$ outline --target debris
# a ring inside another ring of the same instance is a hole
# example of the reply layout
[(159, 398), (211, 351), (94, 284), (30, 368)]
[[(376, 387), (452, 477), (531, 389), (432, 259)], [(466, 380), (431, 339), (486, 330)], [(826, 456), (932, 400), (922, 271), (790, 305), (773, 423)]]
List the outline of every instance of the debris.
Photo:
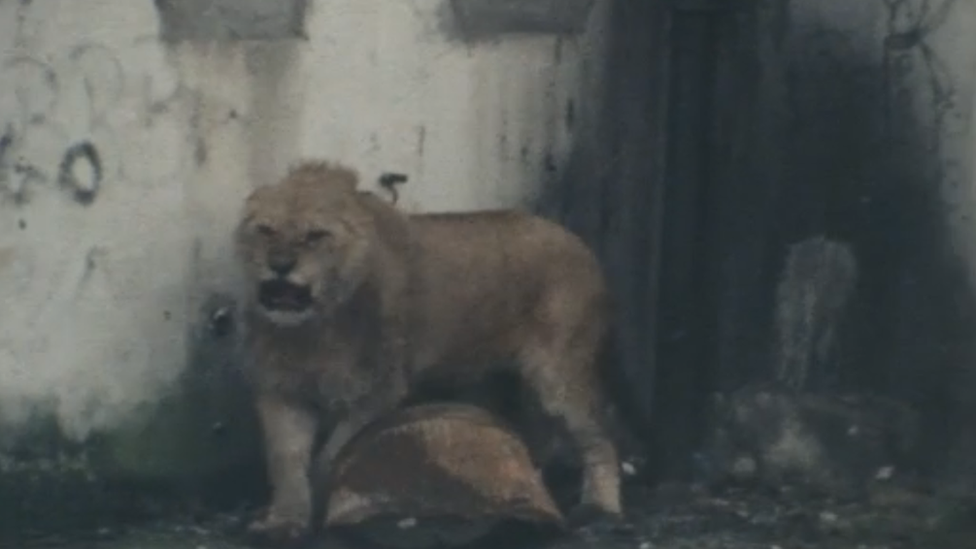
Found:
[(875, 476), (876, 480), (883, 481), (890, 480), (893, 476), (896, 469), (892, 466), (885, 466), (880, 468)]

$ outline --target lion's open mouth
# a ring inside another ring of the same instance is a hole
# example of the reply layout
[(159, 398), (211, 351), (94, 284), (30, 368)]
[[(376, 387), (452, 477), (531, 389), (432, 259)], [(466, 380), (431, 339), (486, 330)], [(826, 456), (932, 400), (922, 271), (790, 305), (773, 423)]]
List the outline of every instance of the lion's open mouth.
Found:
[(297, 285), (283, 280), (272, 280), (263, 282), (259, 285), (259, 294), (258, 298), (261, 306), (268, 310), (297, 312), (310, 308), (312, 304), (312, 296), (308, 286)]

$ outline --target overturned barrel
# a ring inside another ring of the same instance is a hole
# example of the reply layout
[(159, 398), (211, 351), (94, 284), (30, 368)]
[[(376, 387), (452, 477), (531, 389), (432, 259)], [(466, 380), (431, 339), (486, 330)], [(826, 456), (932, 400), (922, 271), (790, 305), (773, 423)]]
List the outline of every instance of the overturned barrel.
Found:
[(420, 405), (404, 409), (366, 428), (345, 447), (333, 465), (325, 524), (330, 531), (386, 547), (413, 548), (436, 546), (459, 546), (516, 532), (533, 536), (553, 534), (562, 530), (564, 520), (533, 464), (528, 450), (516, 434), (487, 411), (471, 405), (448, 403)]

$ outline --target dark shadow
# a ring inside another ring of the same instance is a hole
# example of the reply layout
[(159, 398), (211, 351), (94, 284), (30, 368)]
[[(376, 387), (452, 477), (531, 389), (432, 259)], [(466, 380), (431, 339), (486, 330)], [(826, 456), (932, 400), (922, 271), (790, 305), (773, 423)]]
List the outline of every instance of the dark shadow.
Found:
[[(925, 449), (919, 464), (929, 474), (937, 474), (965, 423), (955, 389), (976, 357), (976, 304), (964, 262), (954, 254), (948, 224), (950, 204), (944, 202), (942, 192), (947, 168), (940, 136), (947, 105), (914, 77), (928, 70), (922, 57), (908, 51), (885, 49), (881, 53), (858, 51), (861, 39), (793, 20), (780, 50), (760, 63), (781, 63), (780, 97), (778, 150), (768, 156), (781, 158), (779, 197), (773, 233), (780, 236), (773, 244), (775, 262), (780, 266), (787, 245), (818, 233), (852, 245), (858, 262), (859, 278), (849, 320), (845, 325), (844, 352), (823, 379), (810, 381), (829, 390), (862, 392), (895, 398), (916, 408), (922, 418), (920, 448)], [(759, 165), (769, 149), (755, 152)], [(918, 100), (929, 100), (919, 115)]]
[[(686, 476), (701, 421), (697, 412), (706, 390), (727, 390), (771, 379), (775, 289), (789, 245), (819, 235), (851, 245), (858, 263), (858, 282), (842, 327), (840, 356), (809, 383), (828, 393), (853, 392), (892, 398), (913, 407), (921, 416), (919, 469), (935, 476), (947, 470), (949, 456), (972, 428), (966, 418), (976, 389), (976, 304), (964, 262), (954, 254), (941, 189), (951, 176), (941, 137), (953, 106), (953, 81), (935, 53), (892, 33), (881, 50), (874, 39), (850, 35), (796, 18), (788, 2), (768, 2), (712, 13), (709, 26), (694, 26), (709, 13), (671, 11), (669, 3), (620, 0), (615, 7), (607, 99), (596, 124), (577, 128), (577, 144), (566, 175), (544, 199), (541, 210), (572, 228), (599, 251), (616, 298), (621, 398), (628, 400), (664, 476)], [(708, 47), (713, 55), (697, 55), (697, 66), (680, 53)], [(864, 21), (867, 30), (886, 21)], [(709, 99), (691, 105), (704, 92)]]

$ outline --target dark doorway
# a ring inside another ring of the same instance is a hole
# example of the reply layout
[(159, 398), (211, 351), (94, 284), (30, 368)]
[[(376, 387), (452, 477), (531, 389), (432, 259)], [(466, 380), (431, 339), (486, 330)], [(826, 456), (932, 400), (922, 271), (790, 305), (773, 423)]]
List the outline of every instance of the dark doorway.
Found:
[[(976, 438), (962, 420), (974, 411), (976, 388), (976, 306), (966, 257), (961, 257), (949, 223), (962, 207), (946, 198), (946, 188), (972, 184), (972, 172), (959, 126), (969, 128), (971, 97), (961, 97), (952, 73), (972, 67), (973, 56), (948, 55), (926, 42), (961, 4), (952, 1), (915, 6), (880, 0), (853, 5), (810, 0), (739, 2), (617, 0), (607, 96), (600, 123), (579, 144), (567, 176), (545, 206), (592, 244), (602, 256), (618, 303), (617, 338), (624, 399), (649, 451), (653, 477), (691, 479), (710, 428), (713, 395), (757, 385), (819, 398), (890, 402), (914, 414), (919, 437), (904, 454), (905, 465), (930, 479), (976, 478), (974, 468), (959, 464), (960, 449)], [(810, 291), (819, 305), (798, 312), (800, 294)], [(825, 337), (833, 337), (829, 350), (815, 349)], [(800, 312), (827, 317), (809, 322)]]

